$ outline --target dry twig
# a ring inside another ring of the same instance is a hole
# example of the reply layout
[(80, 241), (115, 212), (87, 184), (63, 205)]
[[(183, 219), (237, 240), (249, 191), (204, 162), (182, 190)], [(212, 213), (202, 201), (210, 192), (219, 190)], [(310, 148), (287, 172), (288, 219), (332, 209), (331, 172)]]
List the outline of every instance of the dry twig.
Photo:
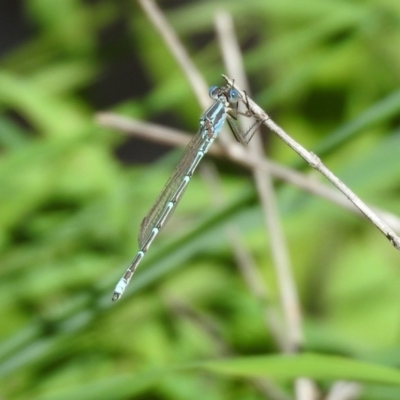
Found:
[(242, 90), (235, 85), (233, 80), (223, 75), (224, 79), (233, 87), (238, 90), (244, 100), (251, 116), (255, 118), (261, 122), (274, 132), (280, 139), (298, 154), (312, 167), (322, 174), (342, 192), (368, 219), (382, 232), (396, 249), (400, 251), (400, 239), (391, 228), (380, 219), (369, 207), (336, 176), (324, 165), (317, 155), (307, 150), (291, 137), (269, 117), (267, 113), (259, 106)]

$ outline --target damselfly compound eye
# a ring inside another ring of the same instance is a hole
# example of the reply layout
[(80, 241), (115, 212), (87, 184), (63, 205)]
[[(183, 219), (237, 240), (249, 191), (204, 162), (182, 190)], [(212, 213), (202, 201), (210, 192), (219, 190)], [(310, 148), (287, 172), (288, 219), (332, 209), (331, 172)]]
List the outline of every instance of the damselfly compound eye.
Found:
[(237, 90), (233, 88), (230, 88), (227, 94), (228, 101), (231, 103), (235, 103), (239, 101), (241, 96)]
[(217, 100), (220, 93), (220, 90), (218, 86), (211, 86), (209, 90), (209, 97), (215, 100)]

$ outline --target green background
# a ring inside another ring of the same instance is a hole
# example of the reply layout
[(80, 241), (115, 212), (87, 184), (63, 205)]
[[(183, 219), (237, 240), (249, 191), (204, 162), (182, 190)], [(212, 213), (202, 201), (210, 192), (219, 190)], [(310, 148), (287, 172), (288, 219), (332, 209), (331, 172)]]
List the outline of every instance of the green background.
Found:
[[(264, 321), (263, 306), (248, 289), (236, 265), (225, 229), (227, 222), (237, 224), (271, 295), (271, 303), (279, 308), (279, 294), (269, 247), (250, 173), (226, 160), (217, 160), (224, 202), (216, 207), (211, 187), (196, 173), (176, 213), (145, 258), (126, 295), (116, 305), (109, 301), (115, 284), (135, 254), (140, 223), (182, 154), (180, 148), (153, 162), (156, 151), (141, 141), (129, 141), (117, 132), (105, 129), (95, 123), (95, 113), (104, 109), (146, 121), (156, 121), (195, 133), (201, 110), (185, 77), (136, 1), (25, 0), (21, 12), (30, 29), (28, 37), (2, 55), (0, 67), (0, 397), (6, 399), (265, 399), (252, 380), (236, 376), (265, 375), (291, 398), (293, 377), (314, 376), (323, 392), (335, 378), (367, 382), (359, 399), (400, 399), (399, 375), (393, 368), (400, 366), (400, 255), (369, 221), (287, 184), (277, 184), (279, 208), (304, 316), (304, 350), (314, 355), (298, 356), (298, 364), (282, 356)], [(365, 201), (400, 216), (400, 88), (400, 3), (396, 0), (344, 1), (221, 0), (213, 1), (158, 2), (209, 85), (221, 85), (224, 69), (213, 24), (214, 12), (221, 7), (232, 13), (255, 100), (297, 141), (317, 152), (328, 166)], [(265, 150), (272, 160), (310, 172), (304, 162), (273, 135), (265, 131)], [(225, 367), (212, 361), (233, 354), (241, 357), (261, 355), (257, 362), (252, 359)], [(221, 378), (219, 368), (229, 375)]]

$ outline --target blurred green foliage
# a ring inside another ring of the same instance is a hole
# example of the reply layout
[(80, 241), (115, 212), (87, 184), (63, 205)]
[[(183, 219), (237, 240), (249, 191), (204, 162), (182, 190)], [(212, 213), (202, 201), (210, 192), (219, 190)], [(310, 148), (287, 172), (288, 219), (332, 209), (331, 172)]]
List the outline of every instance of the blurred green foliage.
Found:
[[(224, 205), (215, 209), (209, 187), (196, 175), (180, 207), (143, 262), (125, 297), (114, 306), (109, 299), (115, 284), (137, 250), (136, 237), (141, 220), (165, 182), (181, 150), (147, 166), (123, 166), (115, 155), (117, 147), (126, 139), (95, 124), (96, 91), (113, 62), (135, 55), (138, 65), (132, 65), (132, 80), (148, 80), (147, 94), (131, 93), (131, 97), (108, 103), (110, 108), (146, 120), (172, 113), (184, 128), (194, 132), (201, 112), (186, 81), (163, 42), (135, 2), (64, 0), (25, 0), (23, 14), (33, 28), (31, 37), (0, 58), (0, 397), (6, 399), (245, 399), (262, 398), (253, 382), (176, 369), (199, 360), (212, 360), (231, 352), (240, 355), (268, 355), (280, 352), (263, 322), (263, 309), (247, 288), (235, 264), (225, 232), (226, 221), (237, 223), (271, 291), (272, 301), (278, 304), (279, 295), (266, 236), (249, 176), (225, 164), (220, 187), (226, 198)], [(214, 11), (224, 7), (233, 14), (255, 99), (300, 143), (317, 150), (334, 172), (366, 201), (400, 216), (400, 132), (398, 127), (400, 104), (400, 3), (396, 0), (344, 1), (212, 0), (182, 2), (171, 9), (167, 1), (159, 4), (210, 84), (221, 84), (220, 74), (224, 72), (213, 26)], [(322, 387), (338, 377), (368, 382), (360, 399), (400, 399), (399, 386), (377, 386), (399, 381), (393, 370), (369, 369), (368, 363), (400, 367), (400, 256), (377, 230), (363, 219), (286, 185), (278, 186), (279, 204), (304, 315), (305, 348), (323, 358), (305, 358), (300, 370), (320, 380)], [(305, 168), (285, 145), (268, 135), (266, 151), (275, 160)], [(290, 393), (290, 379), (296, 374), (289, 363), (279, 374), (280, 362), (266, 365), (282, 390)], [(110, 42), (105, 52), (100, 37), (116, 26), (124, 26), (124, 42)], [(337, 354), (364, 361), (351, 367), (325, 360), (323, 354)], [(328, 372), (314, 374), (320, 362)]]

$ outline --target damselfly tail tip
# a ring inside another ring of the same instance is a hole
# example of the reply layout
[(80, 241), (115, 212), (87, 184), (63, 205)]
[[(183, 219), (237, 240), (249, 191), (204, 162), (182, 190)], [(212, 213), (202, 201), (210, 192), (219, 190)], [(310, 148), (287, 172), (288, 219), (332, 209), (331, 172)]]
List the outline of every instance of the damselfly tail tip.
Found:
[(116, 286), (112, 297), (112, 301), (115, 302), (120, 299), (123, 294), (125, 290), (125, 289), (129, 282), (125, 277), (122, 277)]
[(115, 302), (120, 298), (122, 294), (117, 292), (114, 292), (112, 297), (112, 301)]

